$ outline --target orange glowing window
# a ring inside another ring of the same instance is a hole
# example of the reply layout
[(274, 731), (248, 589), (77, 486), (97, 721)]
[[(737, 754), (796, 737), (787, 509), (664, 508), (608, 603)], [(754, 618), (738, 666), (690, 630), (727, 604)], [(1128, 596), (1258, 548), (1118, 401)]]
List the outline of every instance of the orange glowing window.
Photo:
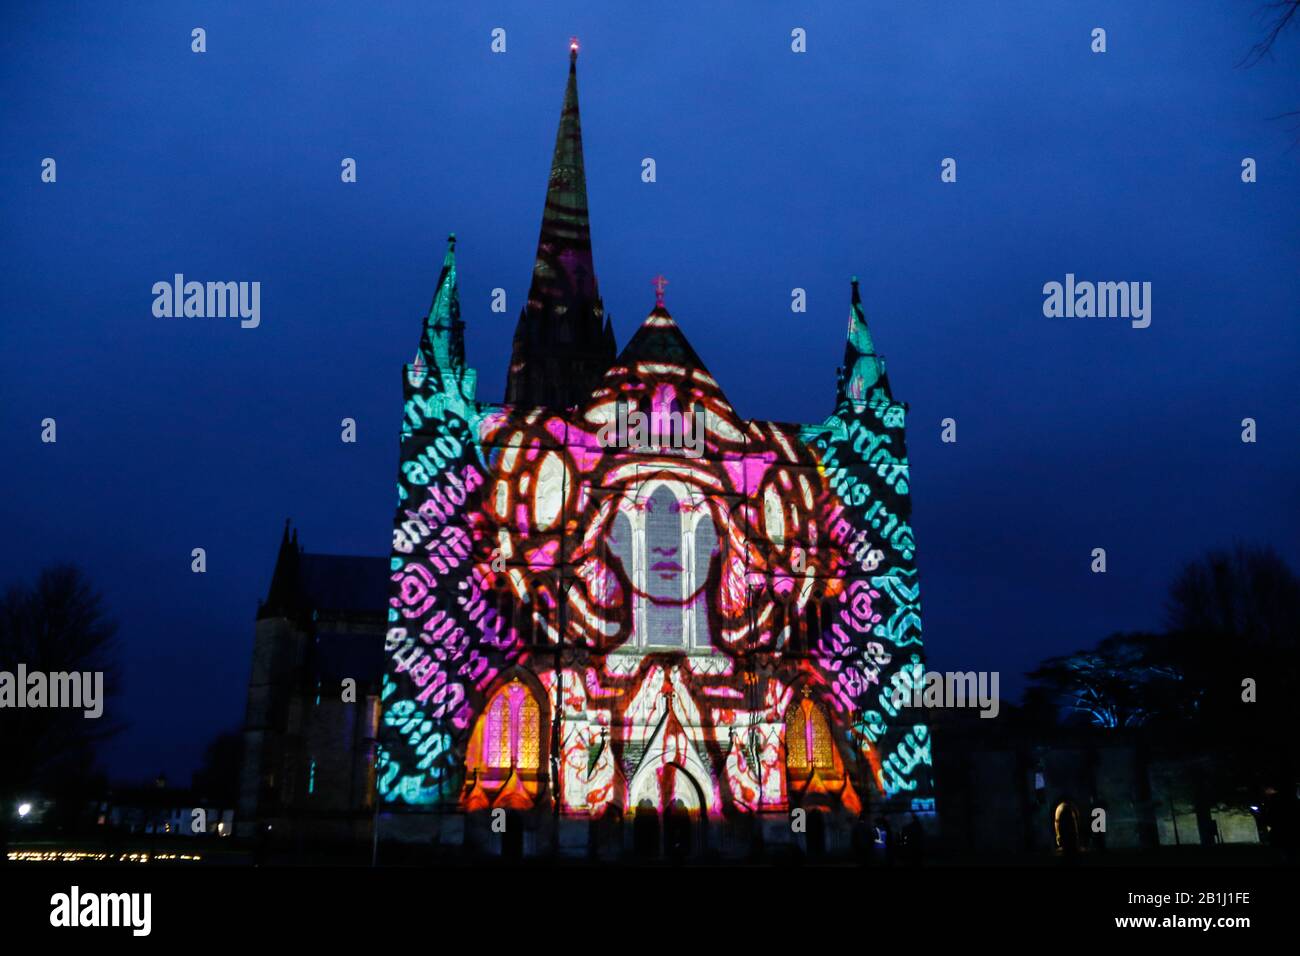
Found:
[(539, 765), (539, 708), (534, 696), (525, 689), (517, 723), (517, 765), (524, 769), (537, 769)]
[(516, 679), (497, 692), (488, 705), (484, 733), (485, 760), (488, 768), (502, 768), (537, 769), (539, 765), (539, 734), (540, 712), (538, 704), (531, 692)]
[(829, 727), (821, 710), (809, 700), (805, 699), (791, 708), (787, 716), (786, 736), (787, 766), (790, 770), (801, 773), (807, 773), (814, 767), (818, 769), (834, 769), (833, 746)]

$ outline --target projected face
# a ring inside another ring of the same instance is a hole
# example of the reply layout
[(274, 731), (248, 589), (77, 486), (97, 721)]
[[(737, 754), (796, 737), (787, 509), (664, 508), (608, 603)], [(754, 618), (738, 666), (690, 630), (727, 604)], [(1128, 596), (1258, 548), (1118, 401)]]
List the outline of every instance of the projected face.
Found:
[(683, 525), (679, 502), (665, 486), (661, 486), (644, 505), (647, 573), (643, 576), (638, 590), (647, 594), (656, 606), (685, 604), (686, 570), (678, 561), (684, 559), (681, 553), (684, 549)]
[(705, 649), (709, 646), (707, 589), (711, 564), (718, 551), (718, 535), (711, 512), (699, 494), (693, 496), (685, 485), (661, 483), (651, 489), (648, 485), (620, 501), (605, 541), (610, 565), (616, 563), (633, 591), (631, 645), (644, 647)]

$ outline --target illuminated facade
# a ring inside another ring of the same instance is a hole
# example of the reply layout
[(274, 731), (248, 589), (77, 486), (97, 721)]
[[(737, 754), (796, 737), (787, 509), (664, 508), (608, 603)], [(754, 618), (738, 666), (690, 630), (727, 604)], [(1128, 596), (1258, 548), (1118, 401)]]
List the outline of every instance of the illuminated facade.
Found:
[[(929, 732), (921, 711), (895, 710), (889, 698), (922, 661), (921, 621), (904, 436), (905, 406), (895, 400), (867, 328), (856, 279), (851, 288), (848, 340), (830, 417), (811, 426), (747, 420), (735, 411), (661, 299), (620, 352), (598, 292), (591, 247), (577, 97), (575, 52), (572, 56), (532, 284), (515, 336), (504, 405), (477, 400), (475, 371), (466, 363), (452, 237), (415, 357), (406, 369), (377, 775), (382, 839), (493, 848), (492, 811), (505, 810), (526, 835), (521, 852), (608, 852), (647, 820), (690, 820), (690, 851), (744, 852), (746, 842), (793, 839), (792, 810), (818, 815), (816, 830), (834, 850), (859, 818), (931, 805)], [(705, 430), (701, 455), (670, 443), (643, 448), (603, 440), (621, 405), (660, 420), (698, 414)]]

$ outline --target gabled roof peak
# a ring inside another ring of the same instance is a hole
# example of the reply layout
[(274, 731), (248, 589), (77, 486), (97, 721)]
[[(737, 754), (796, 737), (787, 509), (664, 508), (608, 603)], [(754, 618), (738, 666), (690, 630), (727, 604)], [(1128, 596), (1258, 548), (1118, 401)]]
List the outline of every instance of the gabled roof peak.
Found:
[(648, 362), (694, 368), (707, 372), (707, 368), (693, 348), (678, 324), (663, 304), (656, 304), (619, 355), (615, 364), (619, 366), (630, 367), (638, 362)]

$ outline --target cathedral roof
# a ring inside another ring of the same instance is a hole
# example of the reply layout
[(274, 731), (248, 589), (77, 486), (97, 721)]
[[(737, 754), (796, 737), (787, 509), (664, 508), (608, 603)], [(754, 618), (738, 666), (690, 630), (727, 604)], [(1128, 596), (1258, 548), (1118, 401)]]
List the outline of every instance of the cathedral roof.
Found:
[(299, 580), (302, 593), (311, 608), (320, 611), (349, 611), (382, 613), (387, 607), (389, 580), (389, 559), (381, 557), (302, 553)]
[(650, 313), (616, 359), (616, 366), (629, 367), (640, 362), (671, 364), (708, 372), (707, 368), (689, 342), (681, 329), (665, 307), (658, 305)]
[(305, 553), (298, 541), (297, 530), (291, 533), (287, 520), (267, 598), (259, 607), (258, 618), (279, 617), (301, 618), (313, 612), (357, 613), (383, 615), (388, 603), (389, 559), (381, 557)]
[(587, 407), (599, 406), (620, 395), (650, 395), (663, 384), (672, 388), (683, 405), (697, 400), (702, 401), (713, 417), (710, 428), (718, 424), (728, 432), (728, 442), (744, 443), (741, 434), (744, 424), (678, 324), (660, 301), (650, 313), (605, 373), (598, 386), (591, 391)]

